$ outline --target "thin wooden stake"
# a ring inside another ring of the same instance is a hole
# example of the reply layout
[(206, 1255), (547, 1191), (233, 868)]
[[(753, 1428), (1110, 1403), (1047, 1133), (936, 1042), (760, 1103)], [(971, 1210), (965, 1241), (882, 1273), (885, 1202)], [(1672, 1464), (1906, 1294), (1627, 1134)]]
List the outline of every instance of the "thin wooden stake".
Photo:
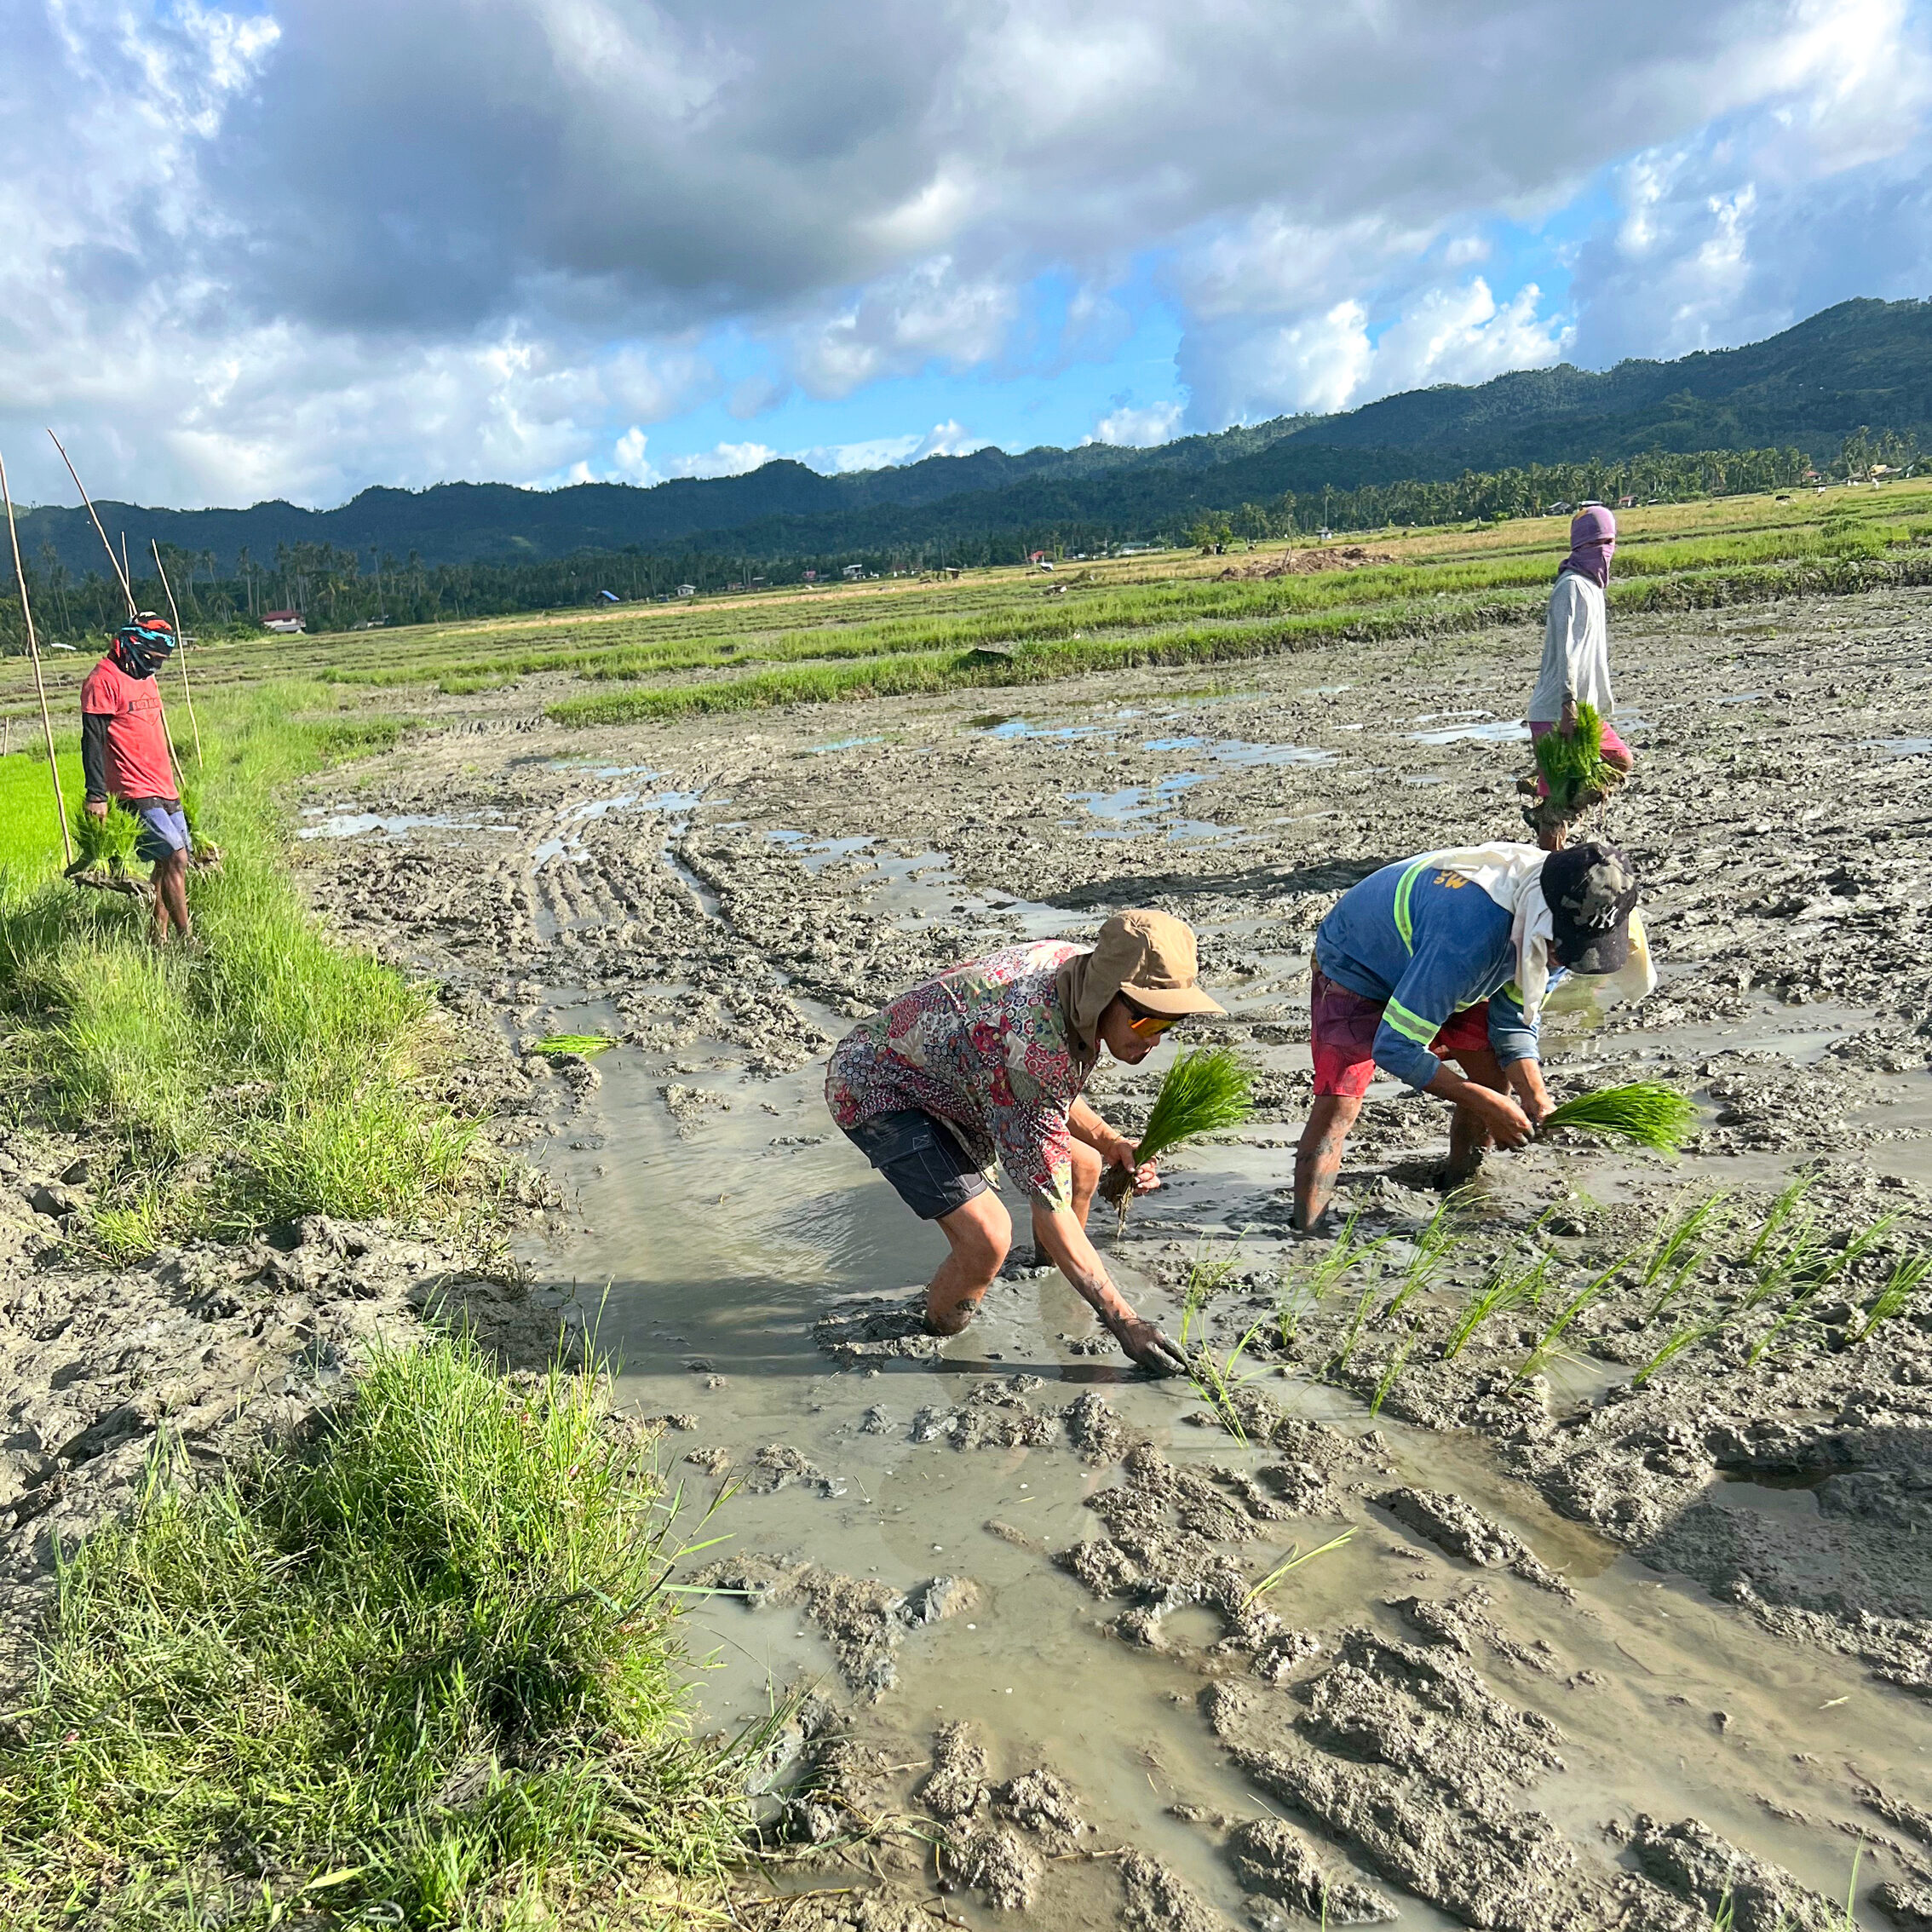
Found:
[(125, 570), (106, 533), (96, 512), (65, 449), (50, 428), (48, 432), (75, 484), (109, 557), (110, 563), (123, 589), (129, 616), (135, 617), (137, 609)]
[[(50, 428), (48, 432), (76, 485), (123, 589), (130, 621), (139, 614), (123, 556), (118, 558), (110, 540), (66, 450)], [(158, 676), (156, 679), (158, 709), (166, 750), (179, 794), (181, 780), (179, 760), (175, 752)]]
[(176, 603), (158, 551), (158, 540), (151, 538), (151, 545), (160, 581), (167, 598), (175, 628), (176, 648), (195, 748), (198, 769), (203, 768), (204, 762), (186, 661), (186, 643)]
[(3, 457), (0, 457), (0, 494), (4, 499), (16, 581), (19, 589), (43, 728), (50, 775), (60, 828), (66, 863), (72, 866), (75, 857), (60, 784), (50, 718), (27, 588), (19, 547), (16, 525)]

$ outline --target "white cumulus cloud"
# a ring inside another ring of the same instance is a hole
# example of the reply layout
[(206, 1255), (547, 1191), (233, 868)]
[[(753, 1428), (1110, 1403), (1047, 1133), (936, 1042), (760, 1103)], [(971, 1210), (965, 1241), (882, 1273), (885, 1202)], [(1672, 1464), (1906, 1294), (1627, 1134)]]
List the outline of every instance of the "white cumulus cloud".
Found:
[[(835, 401), (888, 381), (998, 382), (1115, 353), (1156, 292), (1177, 325), (1189, 427), (1353, 402), (1411, 381), (1467, 380), (1564, 352), (1589, 360), (1749, 338), (1843, 294), (1921, 291), (1932, 244), (1925, 144), (1932, 91), (1925, 19), (1902, 0), (1624, 0), (1612, 31), (1579, 32), (1574, 0), (1278, 0), (1204, 8), (1172, 0), (272, 0), (227, 10), (198, 0), (14, 0), (0, 74), (0, 164), (9, 219), (0, 267), (0, 434), (29, 488), (60, 480), (26, 445), (49, 419), (72, 430), (103, 492), (187, 503), (277, 492), (321, 502), (374, 480), (710, 472), (786, 440), (765, 421), (791, 394)], [(1557, 262), (1506, 267), (1485, 239), (1502, 224), (1527, 233), (1607, 178), (1619, 210)], [(734, 411), (744, 436), (697, 452), (664, 425), (714, 398)], [(915, 423), (956, 405), (928, 394)]]

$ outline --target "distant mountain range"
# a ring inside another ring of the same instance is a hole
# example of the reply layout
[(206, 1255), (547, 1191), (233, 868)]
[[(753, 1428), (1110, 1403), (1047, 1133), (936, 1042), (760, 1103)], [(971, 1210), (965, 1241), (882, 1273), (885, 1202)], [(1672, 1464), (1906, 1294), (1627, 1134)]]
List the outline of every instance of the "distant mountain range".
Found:
[[(1393, 396), (1340, 415), (1283, 418), (1141, 450), (1100, 445), (932, 457), (911, 465), (827, 477), (783, 458), (736, 478), (672, 480), (651, 487), (585, 483), (545, 492), (497, 484), (447, 483), (418, 492), (371, 487), (336, 509), (313, 512), (278, 500), (244, 509), (177, 511), (103, 502), (102, 521), (143, 553), (150, 538), (215, 560), (227, 577), (244, 549), (266, 565), (279, 545), (316, 544), (435, 564), (537, 562), (589, 550), (824, 559), (1054, 529), (1124, 539), (1171, 532), (1202, 513), (1297, 493), (1644, 453), (1793, 446), (1825, 459), (1859, 427), (1917, 433), (1932, 446), (1932, 302), (1849, 300), (1762, 342), (1663, 362), (1630, 360), (1599, 374), (1567, 365), (1506, 374), (1475, 388), (1446, 385)], [(101, 567), (100, 543), (80, 509), (40, 507), (24, 515), (20, 536), (31, 561), (49, 544), (66, 569), (82, 575)]]

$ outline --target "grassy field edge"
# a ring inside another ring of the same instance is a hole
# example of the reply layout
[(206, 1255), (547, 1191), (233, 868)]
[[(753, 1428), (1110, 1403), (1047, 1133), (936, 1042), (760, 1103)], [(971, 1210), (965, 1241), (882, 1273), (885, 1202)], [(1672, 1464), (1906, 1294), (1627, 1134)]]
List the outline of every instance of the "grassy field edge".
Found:
[(694, 1924), (722, 1920), (727, 1861), (748, 1824), (739, 1756), (693, 1743), (672, 1573), (701, 1522), (684, 1520), (658, 1474), (654, 1437), (617, 1418), (595, 1370), (503, 1377), (460, 1335), (377, 1354), (313, 1439), (199, 1488), (174, 1482), (159, 1452), (129, 1519), (96, 1532), (66, 1558), (32, 1696), (0, 1728), (0, 1918), (23, 1932), (84, 1924), (120, 1932), (262, 1932), (279, 1924), (386, 1923), (414, 1929)]

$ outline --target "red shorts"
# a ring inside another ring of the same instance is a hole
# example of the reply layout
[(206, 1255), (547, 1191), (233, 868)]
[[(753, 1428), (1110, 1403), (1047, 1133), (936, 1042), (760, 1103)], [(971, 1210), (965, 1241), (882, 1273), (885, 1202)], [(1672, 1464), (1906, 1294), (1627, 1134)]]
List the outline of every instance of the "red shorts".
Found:
[[(1383, 1003), (1363, 998), (1332, 982), (1317, 969), (1311, 969), (1311, 1040), (1316, 1095), (1362, 1098), (1374, 1075), (1373, 1042), (1383, 1015)], [(1456, 1013), (1435, 1038), (1430, 1049), (1440, 1057), (1490, 1049), (1487, 1000)]]
[[(1607, 721), (1601, 727), (1600, 750), (1602, 754), (1620, 753), (1634, 763), (1634, 754), (1612, 726)], [(1532, 722), (1528, 726), (1532, 743), (1555, 728), (1554, 723)], [(1548, 782), (1538, 771), (1537, 796), (1546, 799), (1549, 795)]]

